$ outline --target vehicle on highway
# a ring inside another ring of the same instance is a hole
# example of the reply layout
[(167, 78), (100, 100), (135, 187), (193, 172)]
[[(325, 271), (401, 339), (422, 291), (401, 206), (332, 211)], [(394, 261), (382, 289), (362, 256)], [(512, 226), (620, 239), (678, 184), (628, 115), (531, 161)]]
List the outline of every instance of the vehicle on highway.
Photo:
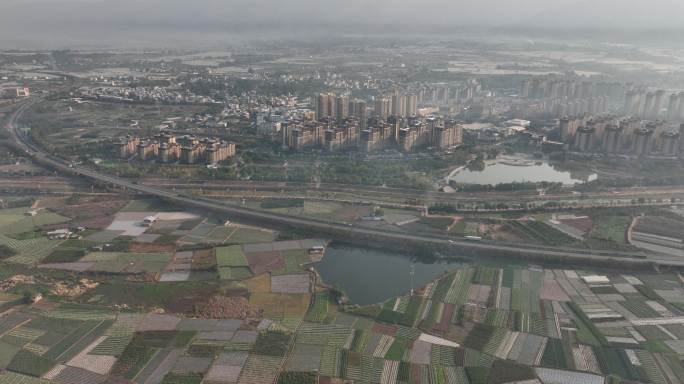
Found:
[(482, 239), (482, 237), (476, 236), (464, 236), (464, 239), (471, 241), (481, 241)]

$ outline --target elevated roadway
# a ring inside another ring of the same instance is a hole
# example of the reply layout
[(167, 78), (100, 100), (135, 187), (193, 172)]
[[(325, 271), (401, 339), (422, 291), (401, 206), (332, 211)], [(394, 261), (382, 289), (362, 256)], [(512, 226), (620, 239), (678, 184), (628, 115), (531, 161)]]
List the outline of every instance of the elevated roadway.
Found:
[(19, 147), (37, 162), (69, 175), (84, 177), (96, 181), (164, 199), (177, 204), (223, 214), (232, 218), (237, 218), (259, 223), (269, 227), (301, 230), (343, 241), (364, 245), (371, 245), (397, 249), (424, 247), (441, 251), (450, 249), (466, 255), (474, 255), (478, 254), (546, 261), (561, 261), (579, 264), (583, 263), (619, 267), (647, 267), (655, 265), (678, 267), (684, 266), (684, 260), (667, 255), (575, 249), (470, 240), (450, 237), (401, 232), (393, 232), (291, 216), (225, 204), (217, 201), (187, 196), (167, 189), (145, 185), (70, 164), (46, 152), (35, 144), (22, 132), (17, 128), (17, 122), (21, 117), (37, 100), (32, 100), (22, 105), (12, 114), (6, 127)]

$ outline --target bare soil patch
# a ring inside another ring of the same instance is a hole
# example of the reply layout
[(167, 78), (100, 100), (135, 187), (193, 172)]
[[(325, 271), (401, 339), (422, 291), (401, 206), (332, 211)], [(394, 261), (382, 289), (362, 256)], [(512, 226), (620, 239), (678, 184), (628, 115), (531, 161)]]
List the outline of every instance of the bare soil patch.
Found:
[(213, 319), (236, 319), (257, 318), (263, 317), (263, 310), (255, 309), (250, 308), (247, 298), (241, 297), (213, 296), (206, 304), (197, 310), (197, 315), (202, 318)]

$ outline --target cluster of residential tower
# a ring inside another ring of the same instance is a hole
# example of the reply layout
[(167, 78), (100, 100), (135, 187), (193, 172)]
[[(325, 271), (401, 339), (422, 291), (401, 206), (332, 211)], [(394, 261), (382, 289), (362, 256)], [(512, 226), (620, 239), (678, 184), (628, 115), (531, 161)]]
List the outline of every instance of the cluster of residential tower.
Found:
[[(321, 149), (331, 152), (354, 150), (370, 152), (387, 148), (396, 148), (405, 152), (411, 152), (430, 147), (440, 150), (444, 150), (460, 145), (462, 141), (462, 126), (455, 121), (438, 117), (421, 117), (418, 113), (419, 94), (396, 92), (375, 98), (373, 109), (369, 108), (366, 101), (328, 93), (317, 95), (315, 100), (315, 120), (295, 119), (281, 123), (280, 137), (283, 149), (297, 151), (308, 149)], [(434, 96), (439, 97), (437, 90)]]
[(236, 151), (235, 143), (210, 138), (198, 138), (194, 136), (186, 135), (178, 137), (164, 133), (160, 133), (150, 138), (143, 138), (128, 136), (117, 139), (114, 143), (114, 151), (116, 156), (122, 159), (127, 159), (135, 156), (140, 161), (156, 160), (161, 163), (172, 163), (193, 164), (202, 162), (208, 164), (216, 164), (234, 156)]
[(621, 154), (639, 156), (653, 155), (670, 156), (678, 156), (684, 148), (682, 137), (684, 133), (684, 123), (680, 126), (678, 132), (671, 124), (664, 121), (650, 121), (632, 117), (620, 118), (613, 116), (585, 116), (581, 117), (564, 118), (560, 119), (560, 137), (562, 142), (568, 144), (573, 151), (582, 152), (600, 152), (608, 154)]

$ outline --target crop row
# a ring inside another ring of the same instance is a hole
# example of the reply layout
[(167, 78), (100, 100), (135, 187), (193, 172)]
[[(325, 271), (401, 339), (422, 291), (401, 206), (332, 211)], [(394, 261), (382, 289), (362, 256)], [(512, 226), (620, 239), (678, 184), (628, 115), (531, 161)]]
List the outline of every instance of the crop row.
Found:
[(328, 314), (330, 295), (326, 292), (320, 292), (316, 294), (314, 305), (309, 308), (305, 317), (305, 320), (311, 322), (323, 322)]

